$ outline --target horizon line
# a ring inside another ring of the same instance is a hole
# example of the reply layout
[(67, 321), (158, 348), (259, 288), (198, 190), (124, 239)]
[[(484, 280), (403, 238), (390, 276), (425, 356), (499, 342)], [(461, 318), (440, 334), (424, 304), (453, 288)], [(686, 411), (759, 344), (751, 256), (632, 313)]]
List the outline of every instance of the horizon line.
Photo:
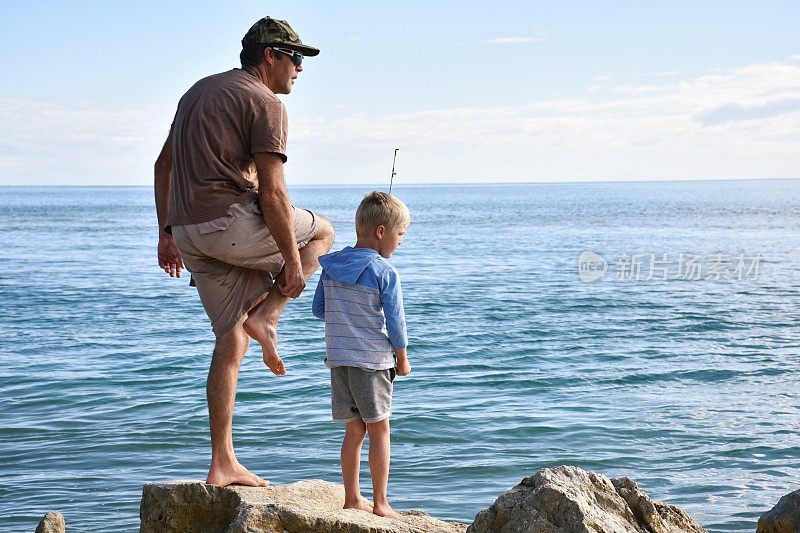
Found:
[[(555, 181), (515, 181), (493, 182), (439, 182), (417, 183), (394, 183), (393, 187), (464, 186), (499, 186), (532, 185), (582, 184), (653, 183), (683, 183), (716, 182), (774, 181), (787, 181), (800, 180), (800, 176), (794, 177), (732, 178), (699, 178), (677, 179), (649, 179), (589, 180)], [(43, 187), (52, 188), (70, 187), (78, 188), (153, 188), (153, 185), (127, 184), (42, 184), (38, 185), (22, 184), (0, 184), (0, 188), (39, 188)], [(311, 183), (287, 185), (288, 188), (313, 187), (317, 188), (356, 187), (368, 186), (377, 187), (388, 186), (388, 184), (352, 183), (341, 183), (337, 184), (325, 183), (316, 184)]]

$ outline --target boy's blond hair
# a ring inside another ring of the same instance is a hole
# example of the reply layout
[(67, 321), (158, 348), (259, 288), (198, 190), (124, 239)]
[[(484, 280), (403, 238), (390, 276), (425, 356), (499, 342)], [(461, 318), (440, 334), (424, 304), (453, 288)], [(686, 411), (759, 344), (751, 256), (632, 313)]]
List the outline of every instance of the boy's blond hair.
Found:
[(356, 233), (359, 238), (366, 238), (372, 230), (380, 225), (384, 225), (388, 230), (398, 226), (408, 226), (411, 221), (410, 211), (404, 203), (392, 195), (378, 191), (373, 191), (365, 195), (356, 212), (355, 219)]

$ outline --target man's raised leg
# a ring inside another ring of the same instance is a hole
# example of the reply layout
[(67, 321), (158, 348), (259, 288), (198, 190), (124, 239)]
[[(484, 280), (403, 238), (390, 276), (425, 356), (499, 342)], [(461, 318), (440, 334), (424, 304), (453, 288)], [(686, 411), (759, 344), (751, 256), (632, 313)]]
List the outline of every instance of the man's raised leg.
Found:
[(252, 473), (240, 464), (236, 458), (233, 446), (232, 429), (232, 421), (240, 364), (248, 348), (250, 339), (244, 331), (240, 322), (230, 331), (217, 338), (207, 380), (207, 394), (212, 450), (211, 465), (206, 482), (214, 485), (225, 486), (233, 484), (253, 486), (268, 486), (269, 482)]
[[(278, 321), (288, 302), (289, 298), (282, 294), (279, 288), (283, 281), (281, 273), (268, 293), (267, 297), (250, 311), (243, 325), (244, 331), (261, 345), (264, 362), (273, 373), (277, 375), (285, 374), (285, 367), (279, 355), (277, 347), (277, 329)], [(328, 252), (334, 242), (334, 229), (330, 222), (317, 214), (319, 218), (316, 235), (300, 250), (300, 258), (305, 278), (307, 281), (319, 267), (318, 257)]]

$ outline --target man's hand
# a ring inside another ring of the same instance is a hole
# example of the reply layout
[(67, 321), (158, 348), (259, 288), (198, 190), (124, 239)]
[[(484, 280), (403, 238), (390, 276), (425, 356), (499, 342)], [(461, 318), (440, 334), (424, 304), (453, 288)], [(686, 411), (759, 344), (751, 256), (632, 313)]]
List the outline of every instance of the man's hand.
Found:
[(278, 287), (282, 295), (291, 298), (298, 298), (306, 286), (306, 281), (300, 264), (295, 265), (291, 265), (287, 263), (284, 267), (283, 275), (283, 279), (278, 281)]
[(163, 234), (159, 237), (158, 248), (158, 264), (164, 271), (172, 277), (180, 278), (184, 265), (182, 259), (171, 235)]

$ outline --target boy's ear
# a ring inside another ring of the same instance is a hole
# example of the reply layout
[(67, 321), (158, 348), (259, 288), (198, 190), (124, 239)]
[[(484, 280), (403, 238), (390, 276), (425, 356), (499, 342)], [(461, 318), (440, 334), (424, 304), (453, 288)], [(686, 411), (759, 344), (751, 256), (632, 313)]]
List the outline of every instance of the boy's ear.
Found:
[(383, 224), (379, 224), (375, 229), (375, 235), (378, 239), (382, 238), (386, 230), (385, 226)]

